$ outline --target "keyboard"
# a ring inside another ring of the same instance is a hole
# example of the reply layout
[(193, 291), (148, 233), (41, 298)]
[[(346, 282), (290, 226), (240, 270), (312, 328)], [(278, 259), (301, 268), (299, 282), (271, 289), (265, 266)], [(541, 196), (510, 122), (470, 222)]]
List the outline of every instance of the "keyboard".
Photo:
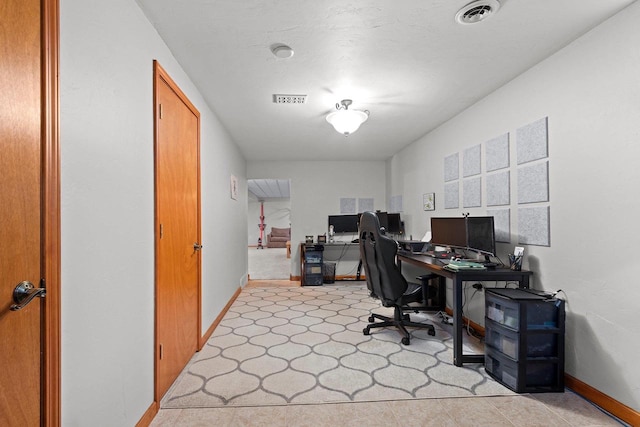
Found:
[(424, 254), (431, 257), (441, 259), (451, 259), (451, 258), (456, 256), (456, 254), (452, 252), (440, 251), (428, 251), (424, 253)]
[(484, 270), (487, 268), (483, 264), (469, 261), (452, 260), (444, 267), (450, 270), (457, 271), (464, 270), (468, 271), (469, 270)]

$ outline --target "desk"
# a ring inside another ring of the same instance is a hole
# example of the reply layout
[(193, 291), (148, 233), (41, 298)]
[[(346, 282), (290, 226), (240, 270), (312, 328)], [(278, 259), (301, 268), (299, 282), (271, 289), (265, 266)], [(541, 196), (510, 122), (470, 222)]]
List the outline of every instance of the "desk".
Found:
[(513, 281), (518, 282), (520, 288), (529, 288), (529, 279), (532, 274), (532, 271), (514, 271), (507, 268), (501, 268), (482, 270), (465, 270), (456, 272), (443, 269), (444, 265), (432, 257), (426, 255), (398, 254), (398, 263), (405, 262), (425, 269), (432, 273), (452, 280), (453, 284), (453, 341), (454, 365), (460, 366), (464, 363), (484, 363), (484, 354), (463, 354), (462, 343), (462, 337), (464, 326), (462, 318), (462, 304), (463, 282), (468, 281)]

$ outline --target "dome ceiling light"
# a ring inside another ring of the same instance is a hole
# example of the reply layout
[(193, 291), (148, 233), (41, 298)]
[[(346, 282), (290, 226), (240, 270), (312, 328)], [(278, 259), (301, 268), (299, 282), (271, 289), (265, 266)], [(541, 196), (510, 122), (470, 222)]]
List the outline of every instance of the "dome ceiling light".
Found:
[(361, 124), (367, 121), (370, 113), (366, 110), (355, 110), (347, 108), (353, 103), (351, 99), (346, 99), (336, 104), (336, 111), (327, 115), (326, 119), (334, 128), (338, 132), (347, 136), (357, 131)]

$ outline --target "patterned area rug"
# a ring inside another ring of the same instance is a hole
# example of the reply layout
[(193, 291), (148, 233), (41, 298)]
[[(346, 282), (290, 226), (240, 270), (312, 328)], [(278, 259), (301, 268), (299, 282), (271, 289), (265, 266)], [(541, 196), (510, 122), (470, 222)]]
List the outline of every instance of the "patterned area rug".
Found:
[[(375, 329), (368, 337), (361, 333), (371, 312), (392, 314), (392, 310), (382, 307), (378, 301), (369, 296), (365, 284), (355, 284), (289, 288), (248, 288), (243, 290), (201, 352), (197, 353), (166, 395), (161, 405), (165, 408), (252, 406), (370, 401), (465, 396), (511, 395), (511, 391), (489, 377), (480, 363), (455, 367), (452, 363), (452, 339), (450, 327), (434, 320), (430, 322), (436, 326), (436, 336), (429, 336), (426, 330), (412, 329), (411, 345), (400, 345), (400, 334), (393, 328)], [(412, 320), (423, 321), (431, 320), (429, 314), (411, 314)]]

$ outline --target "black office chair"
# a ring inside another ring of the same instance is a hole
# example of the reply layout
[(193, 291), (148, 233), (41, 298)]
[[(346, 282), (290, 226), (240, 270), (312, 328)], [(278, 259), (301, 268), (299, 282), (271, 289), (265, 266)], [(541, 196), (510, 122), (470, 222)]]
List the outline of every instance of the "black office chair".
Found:
[[(408, 314), (403, 314), (403, 307), (412, 302), (419, 302), (423, 300), (423, 286), (413, 283), (408, 283), (401, 273), (396, 262), (396, 256), (398, 247), (396, 241), (384, 235), (384, 230), (381, 230), (377, 215), (373, 212), (364, 212), (361, 216), (359, 227), (359, 241), (361, 258), (365, 271), (367, 286), (371, 296), (378, 298), (384, 307), (394, 307), (394, 318), (372, 313), (368, 319), (369, 325), (363, 329), (364, 335), (370, 335), (370, 329), (391, 326), (396, 327), (403, 336), (401, 344), (410, 345), (410, 334), (405, 327), (427, 328), (429, 335), (435, 335), (435, 330), (432, 324), (412, 322)], [(382, 321), (376, 323), (375, 318)]]

